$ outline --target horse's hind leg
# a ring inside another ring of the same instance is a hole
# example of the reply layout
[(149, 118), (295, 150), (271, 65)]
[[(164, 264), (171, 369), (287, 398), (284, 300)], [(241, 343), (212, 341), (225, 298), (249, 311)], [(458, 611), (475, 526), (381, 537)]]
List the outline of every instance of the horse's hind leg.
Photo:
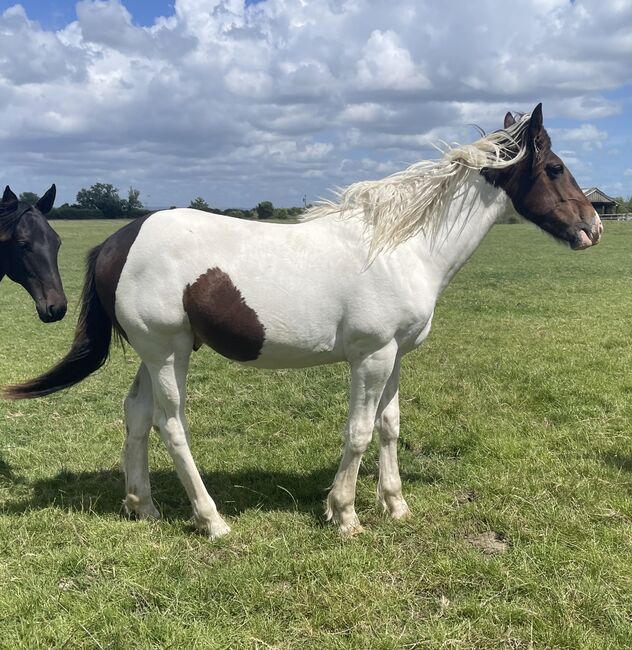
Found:
[(151, 428), (154, 404), (151, 379), (145, 364), (141, 364), (124, 403), (124, 408), (126, 428), (126, 436), (123, 457), (123, 465), (126, 483), (126, 494), (124, 505), (128, 514), (134, 514), (140, 518), (158, 518), (160, 514), (152, 501), (148, 463), (148, 439)]
[(379, 499), (385, 508), (393, 518), (400, 519), (408, 517), (410, 513), (408, 506), (402, 495), (401, 482), (398, 465), (397, 454), (397, 444), (400, 422), (398, 389), (400, 369), (400, 361), (398, 357), (392, 374), (387, 383), (378, 408), (376, 423), (380, 438), (379, 475), (377, 494)]
[(198, 527), (213, 538), (226, 534), (230, 529), (218, 512), (215, 504), (207, 491), (194, 461), (189, 447), (185, 415), (186, 381), (189, 359), (192, 349), (192, 336), (188, 331), (167, 339), (155, 339), (136, 347), (146, 364), (152, 381), (154, 400), (154, 423), (159, 429), (161, 437), (174, 462), (177, 473), (190, 499)]

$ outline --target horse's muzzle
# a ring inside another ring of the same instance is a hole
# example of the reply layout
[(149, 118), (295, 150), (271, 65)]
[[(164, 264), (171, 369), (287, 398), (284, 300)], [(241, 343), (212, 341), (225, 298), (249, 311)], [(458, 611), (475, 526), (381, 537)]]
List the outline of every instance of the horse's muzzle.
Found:
[(603, 232), (603, 226), (599, 217), (596, 212), (591, 222), (581, 222), (576, 228), (570, 240), (571, 248), (574, 250), (582, 250), (597, 244), (600, 240)]
[(36, 301), (36, 307), (40, 320), (46, 323), (56, 322), (62, 319), (66, 313), (67, 309), (67, 302), (65, 296), (58, 296), (53, 299), (50, 297), (46, 300)]

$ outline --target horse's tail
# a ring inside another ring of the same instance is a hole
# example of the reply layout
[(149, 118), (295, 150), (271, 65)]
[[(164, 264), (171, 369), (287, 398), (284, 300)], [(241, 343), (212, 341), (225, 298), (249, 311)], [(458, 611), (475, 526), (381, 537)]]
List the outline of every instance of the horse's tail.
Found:
[(96, 262), (103, 245), (99, 245), (91, 250), (87, 257), (87, 267), (81, 301), (81, 308), (72, 345), (65, 357), (44, 374), (25, 383), (6, 387), (3, 392), (6, 399), (20, 399), (41, 397), (61, 390), (76, 384), (101, 367), (107, 361), (112, 335), (112, 322), (99, 298), (96, 288)]

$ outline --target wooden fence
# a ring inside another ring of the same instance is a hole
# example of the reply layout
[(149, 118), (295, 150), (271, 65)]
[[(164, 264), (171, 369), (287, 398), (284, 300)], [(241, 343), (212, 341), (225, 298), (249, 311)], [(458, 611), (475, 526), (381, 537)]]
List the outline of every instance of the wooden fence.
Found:
[(624, 221), (632, 221), (632, 213), (622, 213), (620, 214), (603, 214), (599, 215), (601, 220)]

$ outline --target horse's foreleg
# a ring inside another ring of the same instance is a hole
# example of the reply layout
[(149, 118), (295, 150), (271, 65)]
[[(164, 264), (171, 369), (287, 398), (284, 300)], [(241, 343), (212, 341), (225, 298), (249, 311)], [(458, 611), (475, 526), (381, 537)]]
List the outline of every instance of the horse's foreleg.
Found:
[(394, 343), (359, 360), (351, 363), (352, 372), (349, 413), (347, 424), (345, 430), (345, 446), (342, 459), (327, 500), (327, 518), (331, 519), (339, 525), (341, 534), (348, 536), (363, 531), (354, 507), (357, 477), (362, 456), (371, 441), (378, 405), (386, 383), (391, 375), (396, 361), (397, 350)]
[(387, 383), (380, 401), (377, 413), (376, 424), (380, 437), (379, 476), (377, 492), (380, 501), (393, 518), (398, 519), (405, 518), (411, 514), (408, 506), (402, 495), (401, 482), (398, 465), (397, 454), (397, 442), (399, 435), (400, 420), (398, 391), (400, 368), (400, 360), (398, 357), (392, 374)]
[(170, 340), (170, 346), (165, 346), (162, 354), (149, 354), (145, 360), (152, 380), (154, 396), (154, 423), (159, 429), (161, 437), (174, 462), (177, 473), (191, 501), (194, 516), (199, 528), (213, 538), (226, 534), (231, 530), (218, 513), (215, 503), (207, 492), (193, 458), (189, 447), (185, 416), (186, 378), (192, 346), (191, 336), (187, 334)]
[(129, 515), (133, 513), (140, 518), (159, 518), (160, 514), (153, 503), (149, 478), (148, 457), (148, 439), (151, 427), (154, 404), (151, 379), (145, 364), (141, 364), (124, 403), (126, 430), (126, 437), (123, 455), (123, 466), (126, 483), (126, 496), (124, 502), (125, 508)]

